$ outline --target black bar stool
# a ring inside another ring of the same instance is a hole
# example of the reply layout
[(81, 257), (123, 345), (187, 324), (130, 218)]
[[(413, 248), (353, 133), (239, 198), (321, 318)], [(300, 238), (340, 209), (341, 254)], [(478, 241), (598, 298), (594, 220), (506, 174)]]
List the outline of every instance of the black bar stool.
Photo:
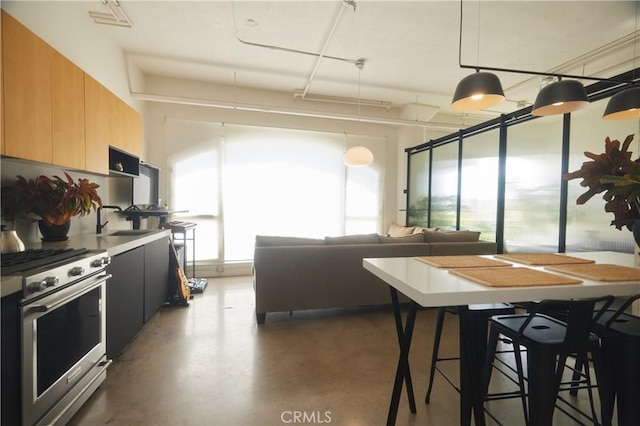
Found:
[[(513, 342), (520, 392), (526, 424), (542, 425), (551, 424), (566, 361), (568, 356), (574, 354), (582, 358), (586, 365), (586, 354), (591, 352), (597, 372), (600, 367), (599, 337), (591, 332), (594, 321), (598, 320), (614, 300), (613, 295), (608, 297), (574, 300), (546, 300), (535, 304), (527, 314), (500, 315), (491, 318), (488, 352), (485, 361), (482, 385), (483, 394), (487, 395), (499, 336), (503, 335)], [(523, 389), (525, 381), (520, 350), (520, 346), (527, 348), (528, 392)], [(592, 417), (597, 422), (588, 368), (586, 373)], [(565, 322), (540, 312), (564, 312)], [(599, 302), (605, 302), (601, 310), (594, 316), (595, 305)]]
[[(439, 348), (444, 322), (445, 314), (448, 313), (457, 315), (458, 312), (457, 307), (443, 307), (438, 308), (436, 325), (430, 369), (428, 388), (425, 399), (426, 404), (430, 404), (430, 396), (432, 391), (435, 373), (437, 371), (460, 393), (460, 387), (437, 366), (437, 362), (445, 361), (460, 360), (459, 356), (451, 357), (439, 357)], [(488, 319), (495, 315), (515, 314), (515, 308), (511, 304), (505, 303), (495, 303), (493, 304), (481, 304), (469, 305), (469, 314), (474, 321), (482, 321), (488, 324)]]
[(640, 402), (638, 398), (640, 394), (640, 317), (625, 313), (634, 301), (640, 299), (640, 293), (630, 298), (617, 310), (607, 310), (595, 324), (595, 330), (601, 338), (602, 366), (596, 373), (600, 391), (602, 424), (606, 426), (611, 425), (614, 411), (614, 404), (617, 404), (617, 419), (619, 425), (632, 425), (640, 421)]

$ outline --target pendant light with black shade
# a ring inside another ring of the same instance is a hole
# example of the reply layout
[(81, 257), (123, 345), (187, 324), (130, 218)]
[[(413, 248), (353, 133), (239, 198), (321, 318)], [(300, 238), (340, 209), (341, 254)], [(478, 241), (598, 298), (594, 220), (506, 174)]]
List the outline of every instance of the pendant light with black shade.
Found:
[(618, 93), (611, 97), (604, 112), (603, 117), (604, 120), (637, 119), (640, 118), (640, 87), (636, 86)]
[[(605, 109), (603, 116), (604, 120), (636, 119), (640, 118), (640, 86), (633, 86), (612, 96)], [(636, 38), (634, 42), (633, 57), (633, 74), (632, 79), (635, 83), (635, 62), (637, 57), (638, 35), (636, 34)], [(639, 15), (638, 2), (636, 2), (635, 25), (636, 32), (638, 32), (639, 27), (638, 22)]]
[(586, 107), (590, 103), (584, 86), (578, 80), (559, 80), (543, 87), (538, 94), (534, 103), (531, 114), (535, 116), (543, 116), (569, 113)]
[[(505, 99), (504, 92), (500, 80), (495, 74), (487, 72), (481, 72), (478, 68), (475, 73), (467, 76), (459, 82), (456, 88), (452, 102), (451, 107), (457, 110), (466, 111), (472, 111), (485, 109), (502, 103)], [(461, 65), (463, 10), (463, 4), (461, 0), (460, 7), (459, 40), (459, 64)], [(479, 26), (478, 28), (478, 45), (479, 43)]]

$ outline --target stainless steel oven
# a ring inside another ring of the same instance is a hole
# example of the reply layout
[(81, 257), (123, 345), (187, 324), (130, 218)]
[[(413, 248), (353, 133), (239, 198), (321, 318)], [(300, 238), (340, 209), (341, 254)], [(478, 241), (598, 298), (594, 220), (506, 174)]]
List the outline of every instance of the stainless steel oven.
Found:
[(106, 358), (106, 283), (111, 276), (104, 271), (110, 260), (105, 252), (85, 251), (68, 260), (40, 267), (25, 273), (23, 280), (23, 295), (20, 308), (21, 333), (22, 425), (57, 424), (66, 424), (80, 407), (106, 378), (106, 371), (111, 361)]

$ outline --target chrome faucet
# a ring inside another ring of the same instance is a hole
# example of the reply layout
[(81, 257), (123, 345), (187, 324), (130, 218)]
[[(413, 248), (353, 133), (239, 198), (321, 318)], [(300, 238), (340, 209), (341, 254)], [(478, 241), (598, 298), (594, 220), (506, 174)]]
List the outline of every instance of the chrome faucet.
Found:
[(97, 209), (97, 218), (96, 231), (97, 235), (102, 233), (102, 229), (106, 226), (109, 221), (107, 220), (103, 225), (101, 222), (101, 210), (106, 208), (107, 209), (112, 209), (117, 211), (122, 212), (122, 210), (119, 206), (111, 205), (103, 205)]

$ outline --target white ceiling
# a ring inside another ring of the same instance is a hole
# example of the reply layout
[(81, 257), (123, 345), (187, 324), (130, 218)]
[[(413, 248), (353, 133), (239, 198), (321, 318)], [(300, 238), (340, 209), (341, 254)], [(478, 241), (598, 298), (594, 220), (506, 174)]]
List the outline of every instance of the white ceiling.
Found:
[[(111, 38), (126, 52), (128, 59), (146, 74), (183, 78), (228, 85), (278, 91), (293, 95), (308, 86), (307, 96), (358, 98), (392, 103), (395, 108), (414, 103), (436, 106), (446, 113), (458, 80), (473, 71), (458, 66), (460, 11), (460, 1), (384, 1), (358, 0), (356, 8), (341, 1), (135, 1), (120, 0), (120, 4), (132, 22), (132, 28), (99, 25), (105, 36)], [(634, 36), (638, 25), (636, 1), (487, 1), (465, 0), (463, 4), (462, 64), (609, 77), (630, 69), (634, 62)], [(507, 112), (519, 109), (517, 101), (533, 102), (541, 81), (540, 77), (511, 73), (498, 73), (509, 101), (495, 108), (493, 112)], [(102, 1), (65, 2), (65, 7), (86, 9), (87, 14), (69, 14), (89, 18), (88, 11), (106, 11)], [(318, 57), (325, 45), (325, 55), (353, 60), (362, 58), (366, 62), (360, 73), (360, 89), (358, 94), (358, 70), (352, 62)], [(287, 49), (308, 52), (313, 55), (292, 52)], [(255, 44), (268, 45), (276, 48), (259, 47)]]

